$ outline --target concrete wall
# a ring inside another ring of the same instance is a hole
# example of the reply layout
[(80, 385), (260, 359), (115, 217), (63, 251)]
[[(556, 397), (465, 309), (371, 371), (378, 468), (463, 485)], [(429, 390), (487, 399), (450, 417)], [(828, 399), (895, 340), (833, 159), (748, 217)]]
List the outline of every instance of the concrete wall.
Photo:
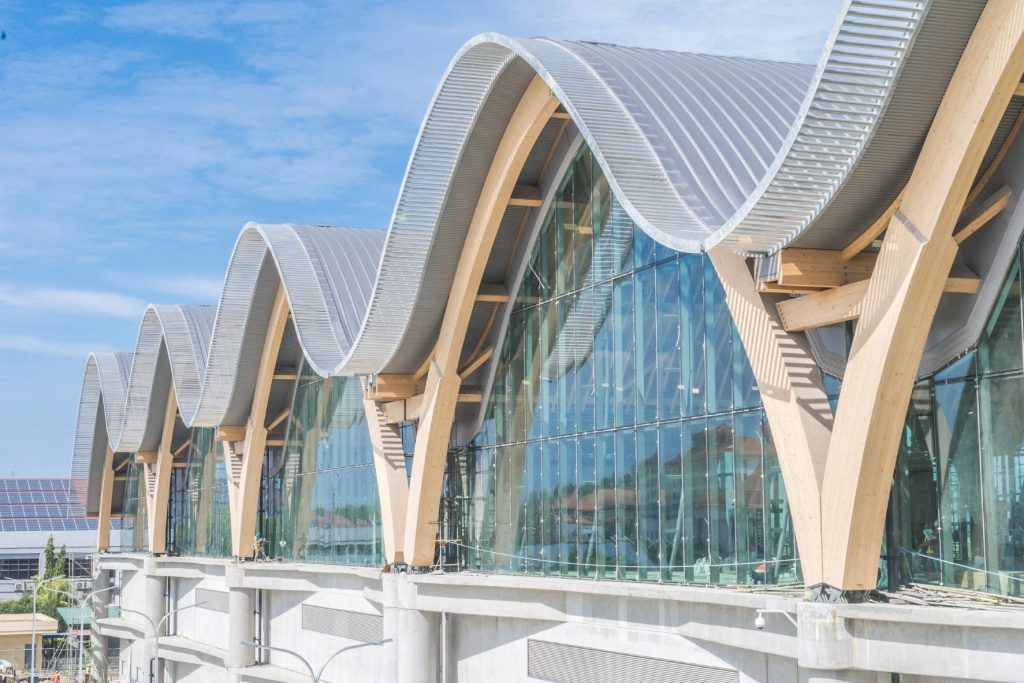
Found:
[[(701, 680), (746, 683), (768, 681), (891, 683), (891, 672), (902, 673), (901, 683), (937, 683), (941, 681), (1018, 681), (1024, 666), (1024, 612), (885, 605), (826, 605), (803, 602), (800, 590), (745, 590), (476, 574), (387, 574), (359, 568), (138, 557), (121, 563), (124, 606), (154, 601), (154, 591), (169, 580), (173, 605), (190, 605), (203, 596), (244, 595), (244, 600), (217, 601), (218, 609), (194, 608), (179, 614), (160, 650), (167, 663), (165, 681), (302, 681), (308, 677), (300, 660), (283, 651), (264, 654), (259, 665), (230, 652), (239, 633), (262, 634), (264, 644), (295, 651), (318, 669), (336, 650), (382, 636), (394, 642), (346, 651), (326, 668), (325, 681), (468, 682), (499, 683), (528, 680), (595, 680)], [(124, 642), (121, 671), (148, 673), (147, 652), (137, 633)], [(764, 629), (754, 627), (758, 610), (767, 610)]]

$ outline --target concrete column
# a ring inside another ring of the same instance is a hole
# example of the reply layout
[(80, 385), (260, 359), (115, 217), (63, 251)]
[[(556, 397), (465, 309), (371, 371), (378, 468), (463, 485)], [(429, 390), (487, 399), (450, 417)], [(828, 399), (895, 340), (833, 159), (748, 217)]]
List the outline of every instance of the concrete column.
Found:
[(237, 587), (229, 587), (229, 603), (227, 657), (226, 662), (229, 672), (229, 681), (239, 680), (239, 675), (235, 670), (255, 664), (255, 649), (241, 644), (243, 641), (250, 642), (255, 639), (255, 590)]
[[(151, 562), (147, 562), (143, 579), (143, 596), (141, 610), (157, 625), (165, 614), (166, 599), (164, 594), (165, 578), (154, 575), (155, 565)], [(144, 669), (148, 681), (150, 663), (156, 656), (156, 645), (150, 632), (151, 628), (147, 623), (145, 627), (147, 631), (146, 662)], [(154, 683), (160, 683), (162, 679), (160, 662), (152, 662), (152, 670), (155, 674)]]
[[(392, 637), (398, 646), (391, 651), (396, 659), (393, 665), (398, 683), (438, 683), (439, 677), (440, 614), (416, 609), (416, 587), (405, 574), (390, 574), (385, 576), (385, 637)], [(392, 621), (392, 627), (388, 628), (388, 620)], [(392, 604), (388, 597), (395, 599)]]
[[(98, 633), (94, 628), (90, 634), (90, 638), (92, 654), (92, 676), (94, 680), (103, 682), (107, 681), (108, 671), (108, 638)], [(95, 595), (92, 604), (92, 616), (94, 621), (108, 616), (108, 607), (110, 599), (110, 591), (105, 591)], [(101, 590), (109, 588), (111, 584), (110, 570), (99, 569), (93, 581), (93, 590)]]

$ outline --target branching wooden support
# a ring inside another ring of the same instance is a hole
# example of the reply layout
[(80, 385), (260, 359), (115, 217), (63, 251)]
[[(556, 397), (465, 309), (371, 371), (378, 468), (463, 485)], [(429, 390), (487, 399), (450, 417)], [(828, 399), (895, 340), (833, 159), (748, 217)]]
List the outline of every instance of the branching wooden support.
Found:
[[(861, 315), (869, 281), (865, 279), (851, 284), (781, 301), (777, 305), (782, 323), (786, 332), (798, 332), (856, 319)], [(980, 285), (980, 279), (966, 267), (955, 265), (946, 281), (944, 291), (961, 294), (974, 294)]]

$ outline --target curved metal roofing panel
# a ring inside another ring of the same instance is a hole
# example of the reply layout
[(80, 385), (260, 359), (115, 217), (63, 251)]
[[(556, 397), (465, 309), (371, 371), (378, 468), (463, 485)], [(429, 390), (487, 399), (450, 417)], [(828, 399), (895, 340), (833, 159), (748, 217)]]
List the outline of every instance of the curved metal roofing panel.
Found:
[[(507, 119), (516, 104), (502, 75), (523, 61), (548, 83), (582, 134), (630, 218), (655, 239), (680, 251), (699, 252), (724, 241), (731, 248), (749, 254), (774, 252), (797, 237), (829, 206), (856, 168), (878, 130), (905, 135), (922, 133), (942, 95), (929, 86), (906, 100), (915, 115), (908, 119), (904, 109), (890, 122), (884, 116), (932, 6), (942, 9), (927, 26), (931, 36), (940, 35), (948, 53), (958, 55), (974, 23), (959, 16), (976, 11), (972, 0), (959, 12), (953, 0), (846, 0), (818, 67), (545, 39), (519, 39), (487, 33), (470, 40), (453, 59), (428, 110), (404, 179), (366, 317), (350, 355), (336, 372), (409, 372), (420, 363), (443, 313), (441, 306), (423, 306), (424, 284), (432, 273), (453, 270), (457, 261), (449, 251), (433, 251), (439, 232), (465, 235), (472, 212), (444, 216), (453, 177), (468, 164), (481, 174), (488, 170), (469, 143), (486, 105), (503, 96), (509, 102), (487, 116)], [(953, 70), (943, 61), (930, 80), (947, 81)], [(871, 165), (863, 174), (900, 174), (893, 168)], [(913, 90), (922, 84), (908, 81), (900, 87)], [(928, 50), (918, 61), (937, 57)]]
[(108, 442), (107, 434), (119, 435), (123, 420), (125, 400), (132, 357), (131, 353), (92, 353), (88, 358), (84, 375), (76, 424), (71, 469), (71, 477), (78, 502), (85, 506), (87, 513), (94, 511), (98, 505), (98, 484), (90, 485), (99, 480)]
[[(133, 452), (144, 449), (144, 441), (154, 418), (162, 422), (167, 395), (154, 395), (154, 387), (174, 387), (176, 402), (183, 417), (192, 415), (196, 411), (204, 379), (211, 327), (216, 311), (214, 306), (182, 305), (150, 305), (144, 314), (138, 337), (128, 382), (122, 426), (119, 436), (111, 438), (111, 447), (118, 452)], [(155, 433), (149, 433), (150, 438), (159, 437), (158, 425)]]
[(322, 376), (337, 374), (351, 351), (366, 310), (386, 234), (383, 230), (285, 224), (269, 225), (250, 223), (243, 228), (233, 251), (214, 324), (202, 394), (195, 411), (182, 416), (187, 425), (219, 425), (237, 398), (236, 386), (251, 384), (257, 371), (253, 361), (258, 355), (278, 282), (282, 285), (289, 304), (298, 340), (311, 367)]

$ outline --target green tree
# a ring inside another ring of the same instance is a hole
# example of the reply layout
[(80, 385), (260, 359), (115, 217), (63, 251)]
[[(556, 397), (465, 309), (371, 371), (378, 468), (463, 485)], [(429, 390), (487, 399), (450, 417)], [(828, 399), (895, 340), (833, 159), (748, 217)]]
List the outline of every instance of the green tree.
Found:
[[(67, 631), (67, 625), (56, 609), (73, 605), (73, 601), (68, 595), (70, 586), (65, 577), (67, 554), (66, 546), (62, 545), (60, 551), (56, 550), (54, 541), (51, 535), (44, 550), (44, 571), (42, 576), (36, 576), (36, 581), (56, 579), (47, 583), (39, 589), (36, 599), (37, 612), (52, 617), (58, 621), (58, 630), (62, 632)], [(33, 596), (30, 589), (19, 598), (0, 602), (0, 614), (32, 614)]]

